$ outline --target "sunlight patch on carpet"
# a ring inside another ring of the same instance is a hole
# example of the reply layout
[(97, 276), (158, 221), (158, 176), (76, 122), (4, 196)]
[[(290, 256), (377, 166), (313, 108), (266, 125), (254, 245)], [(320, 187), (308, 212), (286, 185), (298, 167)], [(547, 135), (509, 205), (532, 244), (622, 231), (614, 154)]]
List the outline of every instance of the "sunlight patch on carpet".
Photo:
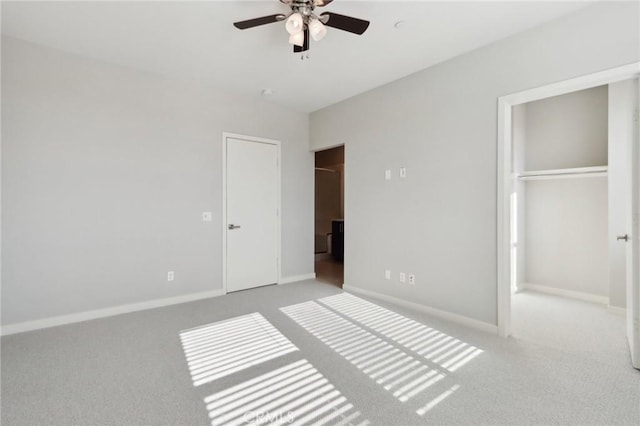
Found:
[(364, 426), (370, 424), (338, 390), (306, 360), (303, 359), (211, 395), (204, 399), (213, 426), (273, 424), (296, 425), (353, 425)]
[(233, 318), (180, 332), (180, 337), (187, 362), (194, 386), (198, 386), (237, 372), (253, 366), (298, 350), (292, 343), (259, 313), (254, 313)]
[(413, 320), (365, 300), (347, 293), (337, 295), (324, 298), (318, 301), (344, 316), (353, 320), (420, 355), (425, 359), (438, 365), (451, 372), (455, 371), (469, 362), (483, 352), (481, 349)]
[(307, 302), (280, 309), (301, 326), (355, 366), (403, 403), (417, 396), (428, 399), (427, 390), (447, 377), (447, 373), (424, 364), (410, 355), (367, 331), (314, 302)]

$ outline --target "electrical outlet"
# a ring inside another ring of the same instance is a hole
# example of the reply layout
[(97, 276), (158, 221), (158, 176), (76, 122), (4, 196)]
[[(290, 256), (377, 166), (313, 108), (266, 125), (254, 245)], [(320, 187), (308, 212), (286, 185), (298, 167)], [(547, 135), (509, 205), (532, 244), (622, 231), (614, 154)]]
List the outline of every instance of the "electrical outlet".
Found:
[(212, 212), (203, 212), (202, 215), (202, 221), (209, 222), (213, 221), (212, 220)]
[(415, 275), (413, 274), (409, 274), (408, 279), (408, 283), (411, 285), (415, 285)]
[(172, 282), (170, 281), (174, 281), (174, 271), (169, 271), (167, 274), (167, 281)]
[(400, 284), (401, 283), (405, 283), (406, 281), (406, 274), (404, 272), (400, 272), (399, 277)]
[(385, 270), (385, 278), (386, 280), (390, 280), (391, 278), (391, 271), (389, 270)]

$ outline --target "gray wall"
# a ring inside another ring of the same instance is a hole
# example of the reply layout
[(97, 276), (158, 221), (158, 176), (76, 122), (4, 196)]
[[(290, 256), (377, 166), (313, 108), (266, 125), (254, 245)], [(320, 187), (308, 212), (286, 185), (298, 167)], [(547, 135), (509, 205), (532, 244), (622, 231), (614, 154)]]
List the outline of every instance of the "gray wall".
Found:
[(607, 179), (603, 177), (548, 180), (533, 180), (526, 183), (526, 282), (555, 288), (609, 297), (608, 227), (607, 222), (608, 201), (607, 196)]
[[(166, 297), (221, 289), (221, 151), (223, 131), (282, 140), (282, 276), (313, 273), (313, 157), (308, 148), (308, 116), (270, 104), (233, 96), (194, 85), (172, 82), (153, 75), (85, 59), (12, 39), (2, 38), (2, 321), (3, 325)], [(213, 211), (213, 223), (201, 222), (202, 211)], [(167, 283), (168, 270), (175, 270), (175, 282)]]
[(607, 126), (608, 97), (607, 85), (532, 102), (526, 105), (527, 123), (524, 159), (526, 171), (585, 167), (607, 165), (607, 141), (608, 137)]
[[(345, 283), (462, 315), (496, 325), (496, 261), (497, 97), (640, 60), (638, 3), (601, 3), (577, 13), (461, 56), (408, 77), (311, 114), (311, 149), (320, 149), (344, 142), (346, 146), (345, 205)], [(415, 287), (384, 279), (384, 269), (417, 274)], [(408, 177), (403, 180), (397, 179), (398, 167), (407, 167)], [(384, 181), (384, 169), (394, 169), (394, 180)]]

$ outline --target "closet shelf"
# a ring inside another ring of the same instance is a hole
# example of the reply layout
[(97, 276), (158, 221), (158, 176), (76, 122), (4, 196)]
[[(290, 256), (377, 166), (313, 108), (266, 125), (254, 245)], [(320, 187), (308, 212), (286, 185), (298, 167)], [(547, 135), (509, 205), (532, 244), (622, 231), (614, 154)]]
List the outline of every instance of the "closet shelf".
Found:
[(532, 180), (562, 179), (571, 178), (607, 177), (608, 166), (596, 166), (594, 167), (586, 167), (561, 169), (547, 170), (529, 171), (516, 173), (512, 174), (514, 178), (525, 181)]

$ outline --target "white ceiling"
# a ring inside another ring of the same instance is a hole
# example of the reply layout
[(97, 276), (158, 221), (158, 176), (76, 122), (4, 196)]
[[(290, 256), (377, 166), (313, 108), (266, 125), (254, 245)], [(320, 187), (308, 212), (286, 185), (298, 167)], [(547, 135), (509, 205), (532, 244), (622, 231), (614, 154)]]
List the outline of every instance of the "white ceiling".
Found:
[[(92, 58), (184, 80), (194, 80), (235, 93), (259, 97), (264, 87), (274, 90), (268, 100), (305, 112), (311, 112), (492, 42), (588, 6), (589, 2), (523, 2), (519, 1), (499, 2), (358, 1), (336, 0), (323, 9), (368, 20), (372, 22), (366, 34), (359, 36), (331, 28), (324, 40), (311, 43), (310, 60), (303, 60), (291, 51), (284, 23), (276, 23), (241, 31), (232, 26), (233, 22), (276, 13), (286, 13), (288, 8), (277, 0), (257, 1), (157, 2), (2, 2), (2, 34), (26, 40)], [(406, 24), (399, 30), (394, 28), (394, 23), (403, 20)]]

